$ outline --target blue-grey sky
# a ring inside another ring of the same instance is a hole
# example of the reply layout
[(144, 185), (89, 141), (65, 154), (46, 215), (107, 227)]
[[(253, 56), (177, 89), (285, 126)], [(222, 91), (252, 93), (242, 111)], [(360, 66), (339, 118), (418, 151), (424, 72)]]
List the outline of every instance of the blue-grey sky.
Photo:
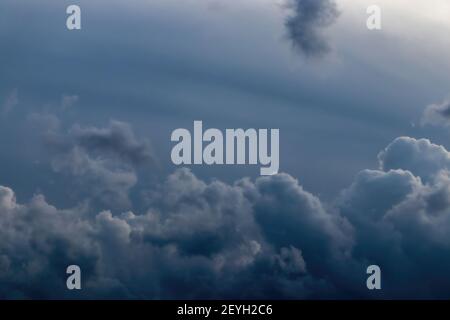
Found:
[[(378, 248), (357, 237), (360, 230), (375, 234), (385, 226), (358, 218), (356, 211), (380, 210), (387, 218), (411, 205), (401, 201), (426, 198), (424, 194), (445, 184), (441, 171), (429, 168), (447, 169), (448, 164), (442, 159), (432, 165), (418, 151), (431, 146), (431, 159), (438, 145), (450, 149), (447, 106), (450, 95), (450, 4), (445, 0), (379, 0), (375, 1), (329, 0), (254, 0), (236, 1), (214, 0), (51, 1), (3, 0), (0, 5), (0, 185), (11, 189), (25, 212), (36, 195), (45, 195), (45, 204), (81, 212), (84, 217), (107, 209), (113, 214), (99, 213), (95, 221), (111, 221), (124, 212), (132, 211), (139, 218), (121, 217), (113, 234), (126, 224), (131, 231), (139, 224), (150, 225), (141, 237), (157, 242), (161, 247), (146, 250), (138, 245), (131, 250), (144, 250), (142, 261), (161, 259), (161, 265), (174, 264), (165, 274), (155, 270), (150, 291), (136, 287), (140, 276), (127, 282), (126, 276), (105, 267), (103, 260), (117, 239), (106, 239), (98, 261), (91, 257), (90, 244), (75, 246), (88, 266), (105, 278), (92, 280), (91, 297), (105, 296), (111, 284), (111, 296), (144, 297), (182, 297), (183, 286), (189, 286), (190, 279), (172, 280), (178, 268), (191, 268), (201, 276), (203, 271), (214, 282), (232, 276), (237, 266), (226, 266), (221, 277), (213, 272), (223, 257), (243, 258), (239, 252), (272, 252), (244, 271), (250, 274), (270, 272), (274, 262), (287, 257), (298, 263), (305, 258), (307, 272), (310, 258), (311, 272), (305, 281), (291, 283), (292, 274), (242, 295), (249, 297), (265, 297), (267, 288), (278, 287), (280, 296), (309, 297), (332, 296), (359, 297), (364, 295), (353, 278), (345, 290), (339, 287), (345, 270), (356, 270), (370, 260), (397, 260), (381, 257), (380, 251), (399, 256), (406, 265), (425, 267), (431, 260), (421, 261), (390, 249), (389, 234)], [(193, 120), (202, 120), (205, 127), (224, 128), (280, 128), (280, 169), (286, 176), (258, 179), (259, 166), (193, 166), (190, 172), (180, 171), (170, 162), (171, 132), (177, 128), (192, 128)], [(272, 214), (300, 215), (306, 210), (306, 217), (295, 219), (308, 236), (304, 239), (279, 239), (275, 228), (288, 228), (289, 222), (272, 222)], [(253, 239), (237, 234), (235, 242), (212, 238), (217, 228), (226, 239), (235, 227), (221, 210), (232, 210), (245, 229), (258, 229)], [(65, 10), (70, 3), (82, 7), (82, 30), (67, 31)], [(367, 6), (378, 3), (382, 10), (382, 30), (371, 31), (366, 28)], [(177, 191), (193, 201), (209, 202), (216, 192), (217, 202), (201, 213), (170, 193)], [(450, 285), (439, 287), (431, 280), (422, 286), (432, 297), (449, 295)], [(171, 226), (166, 215), (185, 210), (194, 215), (191, 228), (182, 217)], [(328, 283), (320, 284), (330, 265), (350, 253), (354, 254), (352, 261), (338, 264)], [(387, 207), (363, 206), (366, 200), (384, 190)], [(220, 297), (233, 297), (245, 281), (237, 280), (216, 294)], [(172, 244), (191, 258), (171, 256), (161, 244)], [(378, 154), (389, 145), (394, 158), (392, 167)], [(17, 297), (28, 297), (30, 291), (13, 281), (7, 285), (17, 289)], [(409, 191), (397, 196), (387, 192), (396, 182)], [(440, 253), (450, 248), (448, 239), (435, 240)], [(408, 149), (416, 158), (410, 168), (401, 150)], [(263, 197), (268, 191), (279, 197), (280, 207)], [(242, 208), (226, 208), (226, 202), (237, 197)], [(73, 221), (56, 221), (55, 228), (71, 228)], [(387, 296), (404, 297), (401, 289), (391, 288)], [(396, 269), (390, 272), (393, 282), (404, 283)], [(256, 221), (248, 222), (242, 213), (263, 206), (250, 215)], [(178, 224), (195, 231), (175, 235)], [(366, 185), (374, 180), (380, 183), (373, 194)], [(191, 296), (206, 297), (207, 285)], [(211, 241), (213, 248), (203, 248), (197, 241)], [(347, 239), (346, 228), (355, 229), (354, 238)], [(432, 169), (433, 184), (423, 177)], [(246, 177), (251, 178), (242, 186), (234, 182)], [(4, 253), (9, 264), (20, 263)], [(402, 213), (394, 221), (404, 226)], [(424, 158), (426, 169), (414, 162)], [(283, 208), (292, 196), (293, 207)], [(201, 225), (203, 214), (212, 220)], [(155, 208), (157, 218), (146, 216)], [(152, 226), (160, 218), (163, 226)], [(211, 266), (196, 260), (205, 258)], [(170, 277), (169, 285), (159, 282)], [(30, 249), (29, 258), (38, 255)], [(298, 249), (297, 240), (306, 247)], [(101, 226), (91, 226), (100, 233)]]
[[(327, 56), (319, 58), (304, 56), (296, 50), (285, 27), (290, 8), (278, 1), (245, 1), (237, 3), (198, 1), (116, 1), (76, 2), (82, 7), (82, 31), (69, 32), (65, 27), (67, 1), (53, 2), (6, 1), (2, 3), (2, 72), (0, 91), (4, 100), (16, 89), (19, 103), (4, 120), (12, 125), (14, 117), (20, 124), (29, 112), (55, 113), (70, 126), (72, 121), (102, 126), (110, 119), (128, 121), (144, 136), (152, 140), (164, 167), (168, 167), (171, 144), (168, 138), (172, 130), (178, 127), (191, 127), (194, 119), (204, 120), (206, 126), (223, 128), (248, 127), (281, 129), (281, 170), (300, 178), (305, 185), (317, 192), (330, 196), (351, 181), (353, 175), (362, 168), (375, 167), (374, 157), (386, 144), (399, 135), (428, 135), (422, 128), (414, 127), (426, 105), (443, 100), (448, 95), (449, 41), (445, 36), (450, 24), (433, 12), (449, 11), (445, 1), (433, 1), (443, 9), (426, 14), (428, 6), (417, 10), (416, 4), (380, 2), (384, 10), (382, 31), (370, 31), (365, 27), (367, 2), (342, 1), (338, 3), (340, 14), (333, 26), (322, 31), (330, 49)], [(220, 177), (237, 177), (258, 172), (256, 168), (195, 168), (203, 175)], [(61, 101), (65, 95), (77, 96), (79, 100), (69, 109), (61, 111)], [(445, 144), (444, 131), (438, 142)], [(11, 152), (19, 152), (13, 145)], [(18, 161), (11, 155), (10, 161)]]

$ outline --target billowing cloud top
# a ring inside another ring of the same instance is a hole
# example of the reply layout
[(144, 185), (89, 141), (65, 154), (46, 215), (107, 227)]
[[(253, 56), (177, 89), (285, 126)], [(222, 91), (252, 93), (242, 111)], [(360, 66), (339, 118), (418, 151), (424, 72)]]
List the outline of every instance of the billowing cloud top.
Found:
[[(303, 189), (297, 180), (286, 174), (258, 178), (254, 182), (247, 178), (228, 184), (220, 181), (204, 182), (187, 169), (180, 169), (169, 175), (164, 182), (147, 194), (148, 210), (140, 213), (128, 211), (118, 214), (109, 211), (93, 212), (91, 207), (81, 205), (71, 209), (59, 209), (49, 204), (41, 194), (26, 204), (18, 203), (12, 189), (0, 186), (0, 296), (4, 298), (305, 298), (361, 298), (375, 296), (387, 298), (404, 298), (408, 297), (437, 298), (449, 297), (450, 282), (445, 280), (450, 261), (447, 257), (450, 247), (450, 177), (448, 173), (449, 151), (428, 141), (404, 137), (397, 139), (379, 154), (381, 170), (362, 170), (331, 206)], [(85, 279), (83, 292), (70, 292), (65, 289), (65, 265), (80, 264)], [(365, 269), (370, 264), (377, 264), (383, 269), (383, 291), (379, 294), (370, 293), (365, 287)], [(108, 129), (78, 129), (72, 131), (76, 138), (90, 134), (109, 137)], [(116, 190), (127, 195), (128, 188)], [(111, 143), (105, 143), (109, 155)]]

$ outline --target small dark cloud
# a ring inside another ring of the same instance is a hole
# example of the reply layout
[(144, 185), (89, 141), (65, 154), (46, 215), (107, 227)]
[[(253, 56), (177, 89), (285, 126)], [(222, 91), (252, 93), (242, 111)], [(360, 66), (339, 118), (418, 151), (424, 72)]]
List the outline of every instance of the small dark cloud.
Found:
[(334, 0), (291, 0), (289, 3), (289, 8), (292, 9), (292, 14), (287, 18), (285, 22), (289, 38), (292, 42), (294, 49), (308, 57), (321, 56), (330, 50), (329, 45), (323, 33), (323, 29), (333, 24), (339, 15), (337, 6)]
[(426, 107), (424, 112), (422, 116), (421, 123), (423, 125), (446, 126), (450, 126), (450, 100), (447, 100), (439, 104), (433, 104)]
[(96, 153), (108, 154), (110, 156), (117, 157), (135, 166), (146, 165), (151, 164), (153, 160), (153, 155), (148, 142), (146, 141), (138, 141), (134, 134), (130, 125), (126, 123), (112, 120), (107, 128), (83, 127), (76, 125), (71, 129), (70, 133), (76, 144), (91, 152)]

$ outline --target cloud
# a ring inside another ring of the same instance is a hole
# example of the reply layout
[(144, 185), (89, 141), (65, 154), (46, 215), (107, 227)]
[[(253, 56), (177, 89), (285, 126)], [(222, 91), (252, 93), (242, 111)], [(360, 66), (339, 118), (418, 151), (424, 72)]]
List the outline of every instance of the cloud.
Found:
[(269, 179), (261, 178), (255, 182), (258, 196), (255, 200), (255, 217), (266, 238), (270, 243), (278, 248), (293, 246), (300, 249), (310, 272), (320, 277), (330, 275), (332, 260), (340, 259), (352, 245), (351, 233), (352, 229), (340, 215), (329, 213), (318, 198), (303, 189), (295, 179), (285, 174), (280, 174)]
[(333, 24), (337, 18), (339, 14), (336, 3), (332, 0), (292, 0), (289, 5), (293, 12), (286, 20), (285, 24), (288, 32), (288, 36), (296, 50), (308, 57), (321, 56), (329, 51), (330, 48), (322, 32), (323, 29)]
[(137, 176), (135, 171), (129, 167), (123, 167), (115, 161), (105, 161), (100, 158), (95, 158), (83, 149), (76, 146), (65, 153), (55, 156), (52, 162), (52, 167), (55, 172), (68, 174), (76, 178), (83, 195), (92, 199), (100, 200), (102, 204), (107, 204), (113, 207), (124, 208), (131, 206), (129, 199), (129, 194), (130, 190), (137, 182)]
[(20, 298), (45, 296), (50, 283), (58, 291), (63, 291), (66, 262), (78, 261), (85, 267), (87, 272), (91, 273), (94, 267), (91, 263), (95, 262), (96, 256), (95, 243), (87, 242), (85, 235), (92, 231), (89, 225), (83, 222), (80, 211), (59, 210), (47, 203), (43, 196), (36, 196), (26, 205), (17, 204), (13, 190), (0, 186), (0, 269), (0, 298)]
[(441, 146), (433, 144), (428, 140), (402, 137), (392, 142), (379, 156), (382, 171), (376, 170), (365, 170), (360, 173), (350, 187), (345, 190), (339, 200), (337, 206), (340, 213), (348, 219), (354, 229), (354, 238), (353, 259), (376, 263), (383, 269), (384, 286), (383, 290), (385, 295), (392, 298), (428, 298), (432, 297), (445, 298), (450, 297), (450, 283), (445, 275), (450, 265), (450, 259), (446, 253), (450, 248), (450, 201), (449, 152)]
[(72, 107), (72, 106), (78, 102), (79, 98), (79, 96), (77, 95), (63, 95), (61, 99), (61, 108), (64, 110), (66, 110)]
[(41, 128), (46, 145), (52, 156), (51, 164), (54, 171), (73, 177), (72, 181), (78, 184), (76, 189), (81, 197), (86, 197), (102, 205), (112, 206), (119, 210), (128, 208), (132, 205), (129, 199), (130, 190), (135, 186), (138, 180), (137, 170), (142, 167), (148, 167), (155, 163), (153, 154), (147, 141), (141, 141), (136, 138), (130, 126), (126, 123), (112, 120), (107, 128), (73, 126), (66, 134), (61, 127), (59, 119), (53, 115), (42, 115), (36, 114), (30, 117), (32, 123)]
[(447, 100), (439, 104), (432, 104), (426, 107), (422, 116), (421, 121), (421, 125), (450, 126), (450, 100)]
[(110, 156), (116, 157), (135, 166), (152, 164), (153, 159), (153, 155), (148, 142), (146, 141), (138, 141), (135, 136), (129, 124), (117, 121), (110, 121), (108, 128), (102, 128), (90, 127), (84, 128), (76, 125), (72, 128), (70, 133), (76, 144), (91, 152), (108, 154)]
[[(296, 247), (300, 242), (285, 246), (280, 243), (273, 244), (264, 238), (255, 220), (253, 207), (263, 195), (262, 185), (245, 180), (229, 185), (216, 181), (207, 184), (199, 180), (188, 170), (182, 168), (169, 177), (160, 188), (173, 193), (162, 194), (166, 207), (161, 204), (140, 215), (130, 212), (117, 215), (105, 210), (92, 217), (84, 208), (60, 210), (47, 203), (43, 196), (36, 196), (27, 204), (17, 204), (12, 189), (0, 187), (0, 249), (1, 254), (0, 297), (44, 298), (99, 297), (131, 298), (260, 297), (285, 297), (303, 296), (315, 288), (325, 292), (333, 286), (325, 280), (308, 273), (308, 263), (302, 250)], [(81, 266), (85, 278), (82, 292), (70, 292), (64, 288), (65, 266), (75, 263)], [(292, 178), (274, 182), (279, 185), (297, 183)], [(270, 187), (270, 181), (265, 181), (264, 186)], [(187, 183), (194, 188), (182, 188)]]
[(432, 178), (442, 170), (446, 170), (450, 169), (450, 156), (447, 150), (443, 147), (432, 143), (427, 139), (417, 139), (406, 137), (399, 137), (386, 147), (378, 156), (381, 169), (385, 171), (396, 169), (405, 169), (424, 180), (425, 182), (429, 182)]
[[(296, 179), (287, 174), (251, 179), (245, 178), (230, 184), (215, 180), (208, 182), (198, 178), (187, 168), (178, 169), (153, 189), (149, 196), (147, 209), (141, 212), (109, 210), (92, 211), (92, 207), (81, 205), (67, 209), (59, 209), (49, 204), (42, 195), (36, 195), (27, 203), (18, 203), (12, 189), (0, 186), (0, 298), (43, 298), (310, 298), (448, 298), (450, 294), (450, 281), (446, 280), (450, 262), (450, 178), (447, 160), (449, 152), (427, 140), (402, 137), (395, 140), (379, 154), (380, 170), (362, 170), (350, 185), (331, 203), (327, 204), (303, 189)], [(98, 165), (85, 150), (76, 156), (70, 153), (85, 148), (78, 142), (75, 130), (62, 138), (72, 141), (67, 153), (68, 170), (84, 170)], [(74, 292), (65, 288), (65, 268), (71, 264), (79, 264), (83, 272), (83, 291)], [(382, 292), (368, 291), (365, 286), (367, 265), (378, 264), (382, 272)], [(108, 150), (103, 156), (117, 157)]]
[(14, 89), (9, 95), (4, 102), (1, 109), (1, 113), (4, 115), (8, 114), (14, 107), (18, 105), (19, 102), (18, 89)]
[(34, 130), (41, 133), (44, 137), (48, 137), (57, 133), (61, 128), (61, 123), (60, 119), (56, 116), (48, 113), (44, 114), (38, 113), (32, 113), (27, 116), (27, 120)]

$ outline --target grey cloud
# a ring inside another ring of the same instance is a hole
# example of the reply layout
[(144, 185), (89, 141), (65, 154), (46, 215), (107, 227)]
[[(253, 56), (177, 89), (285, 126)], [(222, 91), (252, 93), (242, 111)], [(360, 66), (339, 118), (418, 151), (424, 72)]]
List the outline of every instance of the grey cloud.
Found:
[(380, 164), (380, 168), (385, 171), (393, 169), (403, 169), (411, 171), (415, 175), (427, 182), (442, 170), (448, 170), (450, 167), (450, 155), (444, 147), (432, 143), (427, 139), (416, 139), (408, 137), (399, 137), (386, 147), (378, 156)]
[(342, 193), (337, 206), (341, 214), (347, 218), (354, 228), (355, 232), (353, 258), (377, 264), (382, 268), (385, 294), (393, 298), (424, 298), (437, 297), (444, 298), (450, 296), (450, 282), (446, 274), (450, 264), (448, 253), (450, 249), (450, 203), (449, 152), (441, 146), (433, 144), (428, 140), (400, 137), (389, 145), (379, 156), (382, 170), (365, 170), (358, 175), (352, 185)]
[[(177, 170), (156, 187), (149, 198), (148, 210), (140, 213), (128, 211), (119, 214), (109, 210), (93, 213), (91, 207), (83, 206), (62, 210), (51, 205), (40, 194), (27, 203), (17, 203), (13, 191), (5, 187), (0, 187), (0, 297), (31, 298), (319, 298), (359, 298), (372, 297), (395, 298), (445, 298), (450, 296), (450, 282), (446, 280), (450, 262), (448, 255), (450, 247), (450, 180), (444, 159), (448, 151), (427, 141), (404, 137), (395, 140), (380, 154), (381, 170), (362, 170), (333, 204), (325, 204), (317, 197), (303, 189), (297, 180), (286, 174), (258, 178), (254, 181), (245, 178), (230, 184), (215, 180), (210, 182), (202, 181), (186, 168)], [(65, 289), (65, 267), (73, 263), (81, 265), (85, 278), (82, 292), (70, 292)], [(366, 266), (377, 263), (382, 269), (383, 292), (370, 292), (365, 288)], [(83, 164), (80, 170), (90, 166)]]
[[(399, 270), (386, 270), (387, 264), (404, 264), (406, 257), (401, 248), (402, 234), (396, 231), (393, 225), (386, 220), (389, 211), (410, 197), (418, 188), (422, 186), (420, 180), (407, 171), (399, 170), (385, 171), (365, 170), (358, 175), (350, 187), (344, 191), (338, 201), (339, 212), (347, 218), (354, 228), (354, 247), (352, 253), (354, 259), (365, 261), (367, 265), (376, 264), (380, 266), (384, 272), (383, 277), (390, 276), (395, 279), (399, 274)], [(398, 289), (406, 288), (402, 284)], [(384, 286), (383, 290), (390, 290)]]
[(36, 196), (26, 205), (17, 204), (13, 190), (0, 186), (0, 263), (2, 270), (0, 274), (0, 297), (9, 298), (46, 297), (48, 289), (48, 284), (53, 284), (55, 290), (62, 292), (64, 283), (66, 263), (72, 264), (76, 261), (84, 267), (89, 273), (93, 273), (96, 256), (95, 244), (88, 241), (85, 235), (91, 232), (90, 225), (82, 221), (81, 211), (59, 210), (47, 203), (43, 196)]
[(70, 108), (76, 103), (78, 102), (79, 98), (79, 96), (77, 95), (68, 95), (64, 94), (61, 99), (61, 108), (64, 110), (66, 110)]
[(292, 15), (287, 18), (285, 22), (289, 38), (292, 42), (295, 49), (308, 57), (316, 56), (320, 56), (328, 52), (330, 48), (328, 43), (323, 33), (323, 29), (333, 24), (337, 18), (339, 14), (335, 0), (292, 0), (289, 6), (293, 11)]
[(66, 153), (60, 154), (54, 157), (52, 161), (52, 167), (55, 172), (67, 174), (77, 178), (82, 191), (86, 187), (86, 191), (81, 193), (92, 199), (99, 199), (103, 204), (107, 204), (119, 208), (125, 208), (130, 206), (129, 195), (129, 191), (137, 182), (137, 173), (131, 168), (123, 168), (115, 162), (105, 161), (99, 158), (94, 158), (84, 150), (78, 147), (74, 147)]
[(282, 270), (287, 271), (285, 272), (295, 274), (299, 273), (302, 274), (302, 273), (306, 274), (307, 270), (306, 267), (306, 263), (302, 255), (302, 252), (296, 248), (292, 246), (288, 248), (283, 248), (280, 250), (280, 254), (276, 257), (280, 266)]
[(77, 144), (91, 152), (100, 153), (107, 153), (108, 155), (118, 157), (121, 161), (126, 161), (136, 166), (141, 165), (151, 164), (153, 160), (153, 156), (148, 141), (138, 141), (135, 136), (129, 124), (117, 121), (111, 121), (107, 128), (102, 128), (90, 127), (84, 128), (76, 125), (71, 129), (70, 133)]
[(421, 121), (421, 125), (450, 126), (450, 100), (447, 100), (439, 104), (432, 104), (426, 107), (422, 116)]
[(29, 117), (42, 131), (45, 144), (51, 152), (52, 158), (51, 163), (53, 171), (74, 177), (74, 182), (78, 183), (78, 188), (80, 195), (99, 202), (102, 206), (107, 205), (122, 209), (130, 208), (131, 204), (129, 197), (130, 190), (135, 186), (138, 180), (137, 168), (148, 167), (154, 164), (153, 154), (147, 141), (141, 141), (136, 138), (129, 124), (117, 121), (111, 121), (108, 127), (104, 128), (74, 126), (65, 133), (58, 118), (53, 115), (45, 115), (35, 114)]
[(36, 131), (42, 133), (43, 137), (49, 138), (50, 136), (54, 136), (60, 131), (61, 125), (60, 119), (56, 116), (48, 113), (44, 114), (38, 113), (32, 113), (26, 117), (29, 123)]
[(340, 215), (329, 213), (318, 198), (307, 192), (299, 185), (297, 180), (286, 174), (281, 174), (270, 178), (260, 178), (255, 183), (257, 195), (254, 201), (255, 216), (266, 237), (271, 243), (279, 248), (293, 246), (300, 249), (310, 272), (320, 277), (330, 273), (332, 261), (339, 259), (352, 247), (352, 229)]
[[(17, 204), (11, 189), (1, 187), (0, 192), (1, 266), (5, 271), (0, 277), (2, 297), (23, 297), (58, 298), (82, 297), (163, 298), (255, 297), (284, 297), (306, 296), (309, 291), (316, 287), (325, 292), (334, 286), (327, 281), (308, 273), (308, 263), (303, 256), (301, 249), (291, 245), (283, 246), (273, 245), (263, 237), (254, 218), (253, 201), (260, 196), (256, 185), (248, 181), (242, 181), (230, 186), (217, 181), (207, 184), (199, 180), (187, 170), (182, 169), (170, 176), (161, 188), (168, 190), (190, 180), (195, 189), (176, 189), (183, 194), (175, 199), (169, 195), (168, 208), (163, 212), (150, 208), (148, 212), (140, 215), (131, 212), (115, 215), (108, 211), (101, 212), (94, 216), (80, 209), (60, 210), (48, 204), (42, 196), (37, 196), (28, 204)], [(82, 294), (71, 293), (64, 289), (64, 271), (67, 264), (80, 264), (87, 279)], [(296, 183), (287, 179), (279, 183)], [(255, 198), (247, 198), (251, 192)]]
[(16, 88), (17, 89), (13, 89), (4, 102), (1, 109), (1, 113), (4, 115), (8, 114), (19, 102), (18, 89)]

